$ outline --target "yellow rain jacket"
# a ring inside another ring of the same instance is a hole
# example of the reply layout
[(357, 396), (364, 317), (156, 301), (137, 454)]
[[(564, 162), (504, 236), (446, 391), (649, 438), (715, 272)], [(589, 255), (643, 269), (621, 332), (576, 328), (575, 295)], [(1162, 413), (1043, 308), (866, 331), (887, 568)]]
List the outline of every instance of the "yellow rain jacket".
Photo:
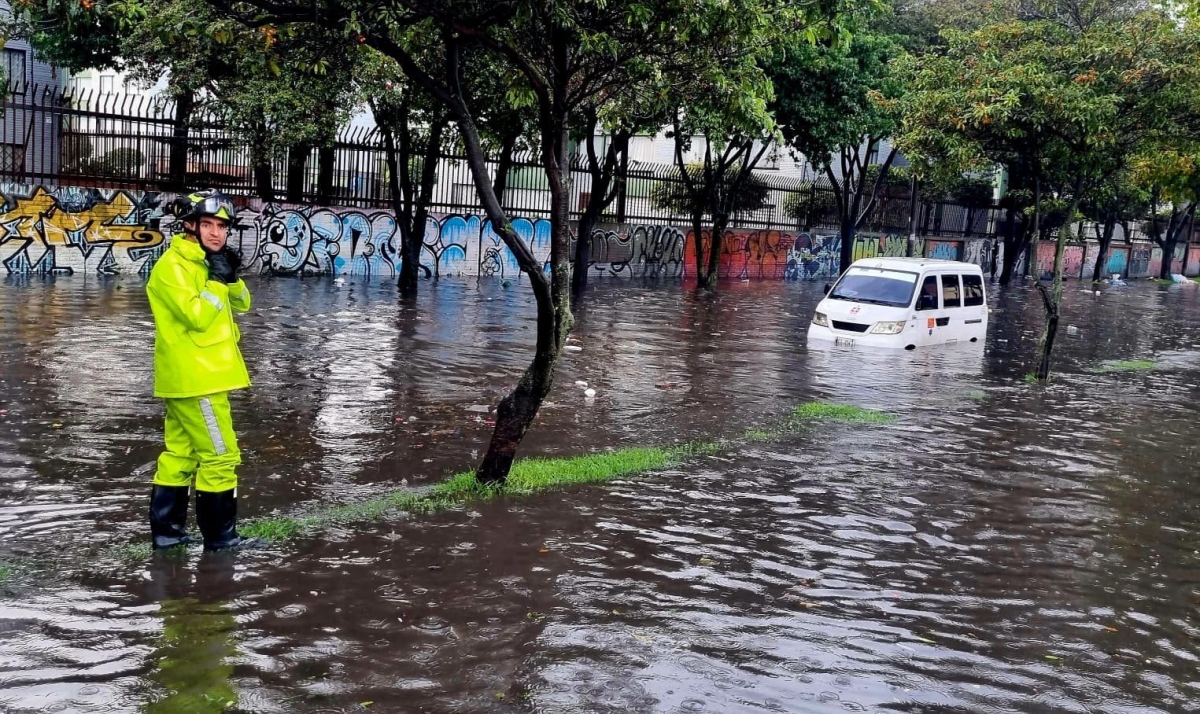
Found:
[(238, 345), (240, 333), (233, 316), (234, 312), (243, 313), (249, 310), (251, 300), (249, 291), (242, 279), (230, 285), (209, 280), (205, 251), (199, 244), (188, 240), (182, 235), (175, 235), (167, 250), (152, 269), (146, 288), (156, 325), (154, 365), (155, 379), (154, 396), (172, 399), (209, 395), (249, 387), (250, 378)]

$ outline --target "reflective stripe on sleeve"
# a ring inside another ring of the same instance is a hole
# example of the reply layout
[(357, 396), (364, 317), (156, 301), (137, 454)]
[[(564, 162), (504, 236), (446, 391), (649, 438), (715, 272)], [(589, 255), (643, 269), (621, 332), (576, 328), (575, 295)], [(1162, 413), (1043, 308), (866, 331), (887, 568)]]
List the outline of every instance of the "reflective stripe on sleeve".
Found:
[(207, 301), (219, 310), (223, 309), (224, 305), (220, 298), (214, 294), (206, 290), (200, 293), (201, 298)]

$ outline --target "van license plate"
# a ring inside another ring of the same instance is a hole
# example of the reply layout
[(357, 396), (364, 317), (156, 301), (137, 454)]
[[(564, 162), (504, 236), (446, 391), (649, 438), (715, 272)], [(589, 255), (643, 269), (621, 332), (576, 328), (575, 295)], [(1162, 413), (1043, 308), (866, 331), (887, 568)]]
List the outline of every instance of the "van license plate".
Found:
[(853, 347), (855, 342), (853, 339), (844, 337), (835, 337), (835, 345), (840, 346)]

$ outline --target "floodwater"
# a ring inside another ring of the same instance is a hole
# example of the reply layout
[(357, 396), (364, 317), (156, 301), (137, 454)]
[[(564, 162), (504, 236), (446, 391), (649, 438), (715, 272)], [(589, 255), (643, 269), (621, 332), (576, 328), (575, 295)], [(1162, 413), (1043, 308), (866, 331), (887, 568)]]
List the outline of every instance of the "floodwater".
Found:
[[(578, 315), (578, 352), (565, 355), (554, 392), (522, 453), (563, 454), (736, 435), (810, 399), (832, 400), (887, 410), (898, 418), (887, 426), (826, 426), (773, 443), (746, 445), (650, 477), (330, 530), (235, 557), (189, 554), (140, 562), (119, 558), (123, 545), (142, 540), (150, 466), (158, 451), (162, 409), (151, 395), (152, 322), (139, 281), (60, 279), (0, 283), (0, 561), (25, 563), (17, 580), (0, 586), (0, 712), (1183, 712), (1200, 711), (1200, 485), (1197, 475), (1200, 289), (1142, 284), (1092, 293), (1070, 283), (1059, 347), (1056, 383), (1045, 389), (1026, 386), (1041, 322), (1040, 300), (1026, 285), (990, 295), (995, 312), (987, 345), (885, 355), (805, 347), (804, 331), (821, 289), (816, 284), (734, 283), (708, 298), (676, 284), (609, 283), (596, 286)], [(279, 279), (254, 282), (255, 310), (243, 319), (244, 349), (255, 384), (233, 400), (245, 462), (241, 486), (243, 516), (297, 512), (435, 480), (474, 463), (490, 435), (487, 410), (511, 387), (529, 355), (533, 326), (527, 288), (474, 281), (427, 283), (417, 305), (402, 305), (390, 283)], [(1104, 359), (1158, 359), (1156, 371), (1115, 376), (1087, 373)], [(599, 390), (589, 404), (575, 380)]]

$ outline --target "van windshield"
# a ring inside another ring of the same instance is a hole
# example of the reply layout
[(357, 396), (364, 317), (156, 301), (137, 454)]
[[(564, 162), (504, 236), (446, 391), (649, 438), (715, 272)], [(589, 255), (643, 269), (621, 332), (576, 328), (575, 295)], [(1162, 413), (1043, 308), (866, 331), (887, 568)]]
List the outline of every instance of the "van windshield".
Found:
[(914, 273), (874, 268), (852, 267), (847, 272), (830, 292), (828, 297), (833, 299), (900, 307), (906, 307), (910, 304), (918, 275)]

